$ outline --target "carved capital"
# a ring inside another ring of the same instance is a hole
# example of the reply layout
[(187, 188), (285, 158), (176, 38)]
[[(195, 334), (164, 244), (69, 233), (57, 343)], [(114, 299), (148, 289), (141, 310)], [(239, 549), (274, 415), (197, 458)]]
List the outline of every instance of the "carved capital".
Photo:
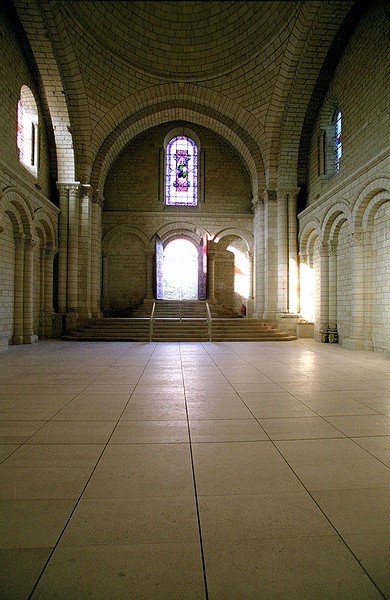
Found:
[(299, 260), (301, 264), (308, 264), (309, 262), (309, 258), (308, 254), (304, 253), (299, 253)]
[(329, 257), (329, 248), (328, 243), (325, 242), (320, 245), (319, 252), (321, 257)]
[(86, 197), (92, 200), (93, 196), (93, 189), (91, 185), (89, 184), (80, 184), (79, 189), (80, 197), (82, 198)]
[(99, 190), (95, 190), (93, 193), (92, 197), (92, 201), (95, 205), (96, 204), (102, 208), (104, 203), (104, 198), (102, 194), (101, 194)]
[(327, 244), (328, 246), (328, 255), (331, 256), (337, 256), (337, 246), (334, 242), (330, 241), (329, 240)]
[(268, 203), (273, 202), (277, 202), (277, 191), (273, 189), (265, 189), (263, 192), (263, 200), (266, 204), (267, 201)]

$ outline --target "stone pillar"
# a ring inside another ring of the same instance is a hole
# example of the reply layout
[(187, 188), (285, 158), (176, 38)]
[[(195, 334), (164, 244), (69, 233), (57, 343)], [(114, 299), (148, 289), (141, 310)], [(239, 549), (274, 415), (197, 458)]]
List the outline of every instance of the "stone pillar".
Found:
[(43, 275), (44, 280), (43, 295), (43, 338), (50, 338), (52, 335), (52, 326), (54, 309), (53, 308), (53, 261), (56, 254), (57, 250), (53, 248), (46, 248), (44, 251)]
[(328, 279), (329, 289), (329, 326), (328, 341), (333, 343), (338, 341), (337, 322), (337, 247), (332, 242), (328, 242), (329, 266), (329, 275)]
[(58, 260), (58, 309), (59, 313), (63, 314), (66, 312), (67, 304), (67, 264), (68, 254), (68, 220), (69, 216), (68, 187), (64, 184), (58, 184), (59, 194), (60, 213), (59, 216), (59, 237)]
[(78, 262), (79, 250), (78, 246), (79, 242), (79, 222), (80, 218), (79, 211), (79, 195), (78, 184), (69, 188), (69, 218), (68, 241), (68, 274), (67, 297), (67, 313), (76, 313), (77, 317), (78, 303)]
[(209, 242), (209, 245), (207, 257), (207, 301), (210, 303), (216, 303), (215, 290), (215, 250), (210, 248), (211, 242)]
[(23, 290), (23, 343), (26, 344), (36, 342), (38, 338), (34, 333), (33, 328), (33, 314), (34, 300), (33, 296), (34, 286), (34, 266), (33, 255), (36, 242), (30, 238), (25, 238), (24, 265)]
[(91, 235), (92, 213), (91, 207), (92, 201), (92, 189), (90, 185), (81, 185), (80, 213), (80, 228), (79, 251), (79, 266), (78, 270), (79, 274), (78, 291), (78, 311), (79, 319), (87, 320), (92, 316), (91, 304), (91, 274), (92, 246)]
[(351, 322), (350, 337), (343, 340), (343, 346), (352, 349), (363, 350), (365, 345), (365, 333), (364, 329), (365, 325), (365, 259), (364, 252), (363, 235), (361, 231), (357, 231), (351, 235)]
[(365, 319), (364, 330), (365, 334), (364, 345), (364, 350), (373, 350), (374, 347), (372, 338), (373, 328), (373, 255), (372, 232), (372, 228), (371, 228), (364, 232), (363, 239), (364, 244), (365, 266), (364, 270), (365, 272)]
[(103, 311), (107, 311), (109, 308), (109, 297), (108, 293), (109, 287), (109, 261), (108, 256), (105, 252), (102, 257), (103, 270), (103, 282), (102, 305)]
[(277, 245), (278, 241), (277, 236), (277, 198), (276, 191), (268, 189), (263, 193), (264, 203), (264, 272), (265, 296), (264, 319), (275, 319), (277, 315), (278, 270), (277, 262), (278, 258)]
[(153, 283), (154, 265), (154, 259), (155, 253), (154, 249), (145, 249), (146, 261), (146, 300), (154, 300), (154, 287)]
[(329, 313), (329, 250), (327, 244), (322, 244), (320, 251), (320, 278), (321, 282), (320, 299), (320, 329), (319, 333), (320, 337), (319, 341), (324, 342), (328, 342)]
[(254, 272), (253, 274), (254, 278), (253, 285), (254, 307), (253, 318), (263, 318), (265, 307), (264, 282), (265, 278), (264, 271), (264, 204), (263, 199), (255, 196), (252, 201), (254, 216)]
[(278, 276), (277, 281), (277, 309), (279, 314), (283, 314), (288, 312), (288, 242), (287, 231), (288, 233), (287, 208), (288, 196), (285, 190), (277, 190), (277, 272)]
[(288, 306), (289, 312), (294, 314), (298, 313), (300, 309), (299, 304), (299, 275), (298, 252), (298, 232), (297, 209), (297, 199), (299, 188), (289, 190), (288, 195), (288, 277), (289, 281), (288, 298)]
[(102, 244), (102, 217), (103, 197), (97, 192), (93, 195), (92, 204), (92, 229), (91, 236), (92, 240), (91, 247), (91, 301), (92, 315), (94, 318), (98, 318), (102, 316), (101, 309), (101, 283), (102, 261), (101, 242)]
[(25, 242), (23, 234), (15, 235), (15, 261), (14, 284), (14, 329), (12, 341), (13, 344), (23, 344), (23, 316), (24, 272), (24, 258)]
[(246, 305), (246, 317), (253, 317), (254, 309), (254, 257), (253, 252), (248, 252), (247, 254), (249, 263), (249, 274), (248, 297)]

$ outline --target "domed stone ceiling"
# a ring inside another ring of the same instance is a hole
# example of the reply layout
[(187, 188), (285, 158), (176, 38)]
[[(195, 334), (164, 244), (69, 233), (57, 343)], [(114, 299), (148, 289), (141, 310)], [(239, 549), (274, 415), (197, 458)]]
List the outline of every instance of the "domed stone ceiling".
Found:
[(226, 1), (220, 2), (195, 2), (187, 1), (165, 2), (149, 1), (139, 2), (90, 0), (86, 2), (70, 0), (61, 4), (69, 19), (74, 19), (87, 35), (93, 31), (93, 42), (135, 68), (154, 77), (177, 80), (193, 80), (206, 79), (231, 70), (251, 59), (273, 43), (298, 10), (300, 2), (271, 1), (249, 2)]

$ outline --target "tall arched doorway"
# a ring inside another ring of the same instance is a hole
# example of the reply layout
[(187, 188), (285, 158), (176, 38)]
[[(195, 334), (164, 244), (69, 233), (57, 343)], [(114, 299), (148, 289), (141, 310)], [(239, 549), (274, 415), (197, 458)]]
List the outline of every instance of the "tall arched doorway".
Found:
[(172, 241), (167, 244), (164, 249), (163, 260), (163, 299), (170, 300), (193, 300), (198, 299), (198, 250), (192, 242), (186, 239), (180, 238)]

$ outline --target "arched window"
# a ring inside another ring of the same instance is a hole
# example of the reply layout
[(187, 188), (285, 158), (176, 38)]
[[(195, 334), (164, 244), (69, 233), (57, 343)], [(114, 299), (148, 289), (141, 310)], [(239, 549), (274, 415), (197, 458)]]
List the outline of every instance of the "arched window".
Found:
[(329, 178), (340, 172), (341, 160), (343, 149), (342, 120), (342, 113), (335, 99), (329, 99), (322, 111), (320, 122), (320, 131), (318, 139), (318, 175)]
[(187, 136), (183, 135), (177, 135), (170, 140), (166, 147), (165, 176), (165, 204), (168, 206), (197, 206), (198, 202), (198, 150), (197, 145), (194, 140)]
[(340, 164), (342, 153), (342, 114), (340, 110), (337, 110), (334, 117), (334, 122), (335, 144), (335, 168), (337, 174), (340, 170)]
[(39, 146), (38, 133), (38, 114), (37, 105), (34, 97), (31, 91), (27, 86), (23, 85), (20, 92), (20, 97), (18, 103), (17, 126), (17, 145), (19, 153), (19, 161), (31, 171), (35, 175), (37, 175), (38, 169), (38, 150)]

